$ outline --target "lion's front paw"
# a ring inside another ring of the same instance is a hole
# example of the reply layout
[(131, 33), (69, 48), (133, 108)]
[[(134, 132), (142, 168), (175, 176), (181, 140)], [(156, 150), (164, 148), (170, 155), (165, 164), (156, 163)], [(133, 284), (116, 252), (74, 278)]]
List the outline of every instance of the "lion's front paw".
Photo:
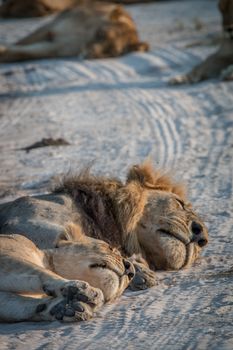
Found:
[(168, 81), (168, 84), (172, 86), (173, 85), (178, 85), (191, 83), (190, 82), (188, 75), (178, 75), (172, 78)]
[(59, 320), (64, 322), (68, 322), (86, 320), (90, 319), (98, 308), (103, 305), (104, 299), (102, 291), (96, 288), (91, 287), (88, 283), (80, 281), (65, 281), (59, 288), (59, 290), (49, 291), (51, 295), (52, 294), (57, 295), (54, 297), (48, 298), (47, 301), (42, 303), (37, 306), (36, 313), (36, 318), (43, 320)]
[(79, 301), (85, 303), (89, 305), (94, 309), (98, 308), (103, 305), (104, 301), (104, 299), (103, 294), (101, 290), (90, 286), (87, 282), (77, 281), (70, 281), (65, 283), (65, 285), (61, 287), (61, 294), (65, 297), (66, 297), (68, 302), (71, 301)]
[(73, 280), (75, 281), (60, 281), (57, 283), (50, 282), (46, 284), (44, 284), (43, 289), (47, 295), (51, 295), (55, 297), (62, 296), (66, 298), (67, 303), (70, 303), (72, 301), (77, 301), (85, 303), (91, 306), (93, 310), (95, 310), (103, 305), (104, 299), (103, 294), (101, 290), (90, 286), (87, 282)]
[(91, 307), (88, 305), (84, 303), (74, 300), (67, 302), (66, 298), (63, 300), (54, 305), (49, 311), (50, 315), (52, 316), (57, 320), (59, 320), (65, 322), (82, 321), (90, 319), (93, 315), (93, 311)]
[(210, 72), (201, 65), (198, 66), (193, 68), (189, 73), (182, 75), (178, 75), (173, 78), (169, 80), (168, 84), (171, 85), (191, 84), (194, 84), (210, 78), (212, 78), (212, 76)]
[(80, 302), (76, 300), (70, 300), (68, 303), (66, 297), (58, 297), (54, 298), (50, 298), (45, 302), (38, 305), (36, 309), (35, 316), (33, 320), (47, 321), (60, 320), (58, 321), (68, 322), (81, 321), (90, 319), (93, 315), (93, 311), (91, 307), (87, 304)]
[(142, 264), (138, 263), (134, 263), (134, 265), (136, 273), (134, 277), (129, 286), (130, 289), (134, 291), (139, 290), (143, 290), (151, 287), (155, 285), (156, 283), (156, 279), (155, 272), (151, 270)]

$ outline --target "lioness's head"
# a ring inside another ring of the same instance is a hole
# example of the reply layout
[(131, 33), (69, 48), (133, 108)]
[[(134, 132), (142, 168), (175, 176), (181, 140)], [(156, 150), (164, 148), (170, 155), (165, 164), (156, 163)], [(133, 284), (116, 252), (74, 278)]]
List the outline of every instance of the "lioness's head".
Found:
[(128, 286), (134, 275), (134, 268), (132, 263), (122, 257), (119, 251), (103, 241), (85, 236), (81, 232), (78, 226), (72, 224), (67, 227), (66, 237), (70, 237), (71, 241), (66, 241), (62, 240), (57, 243), (57, 248), (53, 250), (52, 257), (55, 271), (65, 278), (72, 280), (83, 280), (87, 282), (92, 286), (100, 289), (103, 293), (105, 301), (109, 301), (113, 300), (120, 295)]
[(222, 16), (222, 21), (223, 27), (225, 31), (232, 31), (233, 29), (233, 1), (231, 0), (220, 0), (219, 3), (219, 8), (221, 12)]
[(208, 234), (207, 229), (200, 217), (193, 210), (191, 204), (186, 200), (183, 188), (179, 185), (172, 182), (170, 178), (162, 175), (154, 170), (149, 163), (144, 165), (136, 166), (129, 171), (128, 182), (138, 182), (146, 193), (145, 203), (143, 207), (141, 216), (137, 223), (133, 233), (128, 235), (126, 244), (128, 249), (132, 249), (142, 253), (152, 268), (161, 269), (179, 269), (189, 264), (195, 260), (201, 250), (208, 242)]

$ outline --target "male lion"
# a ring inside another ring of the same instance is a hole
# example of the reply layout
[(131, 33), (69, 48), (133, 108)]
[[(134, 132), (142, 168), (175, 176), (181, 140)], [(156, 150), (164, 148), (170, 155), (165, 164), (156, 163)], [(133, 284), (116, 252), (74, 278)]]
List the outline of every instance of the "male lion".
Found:
[[(119, 249), (124, 256), (128, 257), (134, 265), (136, 272), (135, 276), (130, 284), (131, 289), (145, 289), (155, 284), (154, 272), (150, 270), (165, 269), (177, 270), (189, 265), (197, 258), (202, 247), (208, 243), (208, 234), (205, 225), (186, 200), (183, 187), (172, 181), (167, 175), (162, 175), (152, 167), (150, 163), (146, 163), (131, 167), (128, 173), (126, 184), (116, 179), (92, 176), (87, 170), (75, 177), (64, 179), (63, 184), (54, 190), (53, 193), (31, 197), (23, 197), (11, 202), (0, 205), (0, 233), (5, 234), (11, 233), (25, 235), (42, 249), (54, 248), (61, 239), (70, 241), (70, 237), (66, 234), (65, 227), (71, 222), (78, 226), (81, 232), (87, 236), (102, 240)], [(71, 240), (76, 241), (75, 235)]]
[(22, 235), (0, 235), (0, 321), (10, 322), (25, 321), (39, 321), (62, 320), (66, 322), (72, 321), (85, 320), (91, 317), (94, 311), (98, 309), (104, 302), (113, 300), (123, 292), (134, 275), (134, 269), (132, 264), (123, 258), (117, 250), (112, 248), (105, 242), (85, 236), (81, 233), (80, 228), (70, 224), (65, 234), (70, 240), (59, 240), (55, 248), (39, 250), (33, 242)]
[(135, 24), (130, 16), (121, 6), (101, 3), (97, 2), (83, 1), (80, 5), (70, 10), (65, 11), (57, 16), (54, 20), (12, 45), (0, 45), (0, 62), (20, 61), (33, 59), (57, 57), (66, 57), (77, 56), (85, 58), (92, 58), (115, 57), (133, 51), (144, 51), (148, 50), (148, 45), (139, 41)]
[(225, 36), (222, 39), (222, 41), (218, 51), (211, 55), (203, 62), (199, 64), (195, 67), (188, 73), (184, 75), (175, 77), (170, 81), (171, 84), (194, 83), (212, 78), (223, 77), (226, 79), (228, 74), (232, 74), (232, 67), (228, 70), (229, 66), (233, 64), (233, 0), (219, 0), (219, 8), (222, 14), (222, 23)]

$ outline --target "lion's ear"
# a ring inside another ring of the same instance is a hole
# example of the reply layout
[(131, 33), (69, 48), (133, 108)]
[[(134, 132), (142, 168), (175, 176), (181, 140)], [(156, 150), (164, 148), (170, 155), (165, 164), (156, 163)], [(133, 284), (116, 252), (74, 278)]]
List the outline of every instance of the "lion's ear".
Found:
[(80, 226), (71, 222), (72, 223), (67, 224), (65, 228), (65, 235), (67, 240), (70, 241), (81, 241), (83, 237), (85, 237), (82, 231)]
[(56, 243), (56, 247), (59, 247), (67, 245), (73, 244), (73, 242), (82, 242), (87, 240), (87, 237), (83, 234), (80, 226), (72, 223), (68, 223), (70, 224), (67, 224), (63, 233), (59, 236), (57, 241)]
[(127, 177), (127, 182), (135, 181), (139, 183), (144, 187), (154, 189), (159, 189), (158, 187), (162, 185), (162, 183), (167, 183), (167, 177), (166, 175), (162, 175), (158, 170), (155, 170), (151, 162), (150, 161), (146, 161), (143, 163), (138, 165), (134, 165), (129, 171)]
[(139, 165), (135, 165), (131, 168), (130, 169), (127, 175), (127, 183), (134, 181), (139, 182), (142, 186), (149, 187), (154, 187), (159, 174), (154, 169), (151, 163), (152, 162), (147, 161)]
[(171, 192), (176, 194), (185, 201), (186, 197), (186, 189), (184, 185), (175, 181), (167, 174), (165, 174), (153, 168), (151, 161), (146, 161), (139, 165), (133, 166), (129, 171), (127, 175), (127, 184), (133, 181), (139, 183), (143, 187), (147, 189)]

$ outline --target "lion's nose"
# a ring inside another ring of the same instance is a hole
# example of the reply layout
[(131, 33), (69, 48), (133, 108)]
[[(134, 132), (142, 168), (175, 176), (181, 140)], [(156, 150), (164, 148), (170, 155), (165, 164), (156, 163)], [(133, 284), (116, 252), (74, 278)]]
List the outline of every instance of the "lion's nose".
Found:
[(205, 235), (202, 225), (198, 223), (194, 221), (193, 221), (191, 225), (191, 230), (193, 234), (193, 236), (192, 241), (197, 243), (200, 247), (205, 247), (203, 246), (207, 245), (208, 241), (205, 236)]
[(125, 259), (123, 259), (123, 262), (126, 270), (125, 273), (128, 277), (130, 279), (132, 279), (133, 278), (135, 274), (135, 270), (133, 264), (129, 261)]

